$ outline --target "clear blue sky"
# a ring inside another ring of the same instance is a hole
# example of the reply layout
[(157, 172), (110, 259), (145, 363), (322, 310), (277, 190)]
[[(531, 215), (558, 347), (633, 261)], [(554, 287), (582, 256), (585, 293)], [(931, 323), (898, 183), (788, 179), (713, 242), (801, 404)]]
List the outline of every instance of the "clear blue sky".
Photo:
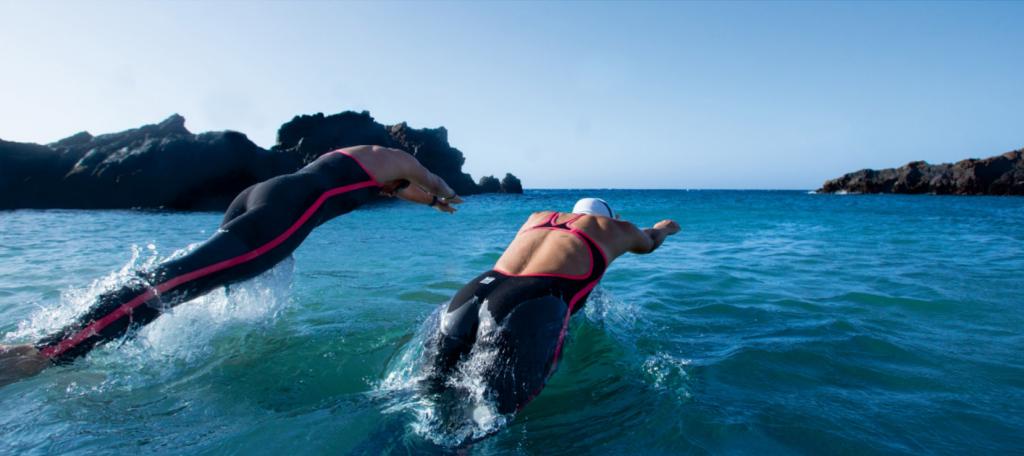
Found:
[(415, 127), (447, 126), (451, 143), (467, 154), (466, 170), (476, 177), (512, 171), (529, 187), (724, 188), (816, 188), (824, 179), (865, 167), (889, 167), (920, 159), (937, 162), (989, 155), (1024, 147), (1024, 3), (519, 3), (394, 3), (106, 2), (62, 3), (0, 2), (0, 139), (46, 143), (79, 131), (110, 132), (159, 121), (175, 111), (185, 116), (191, 131), (239, 129), (264, 148), (273, 145), (277, 127), (295, 114), (367, 109), (382, 123), (408, 122)]

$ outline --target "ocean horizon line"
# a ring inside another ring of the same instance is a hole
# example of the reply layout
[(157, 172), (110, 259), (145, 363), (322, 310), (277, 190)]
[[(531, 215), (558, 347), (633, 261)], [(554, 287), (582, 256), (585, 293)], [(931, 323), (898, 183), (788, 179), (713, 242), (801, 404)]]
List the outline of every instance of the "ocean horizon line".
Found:
[(691, 188), (669, 187), (649, 187), (645, 188), (637, 187), (581, 187), (577, 188), (561, 187), (523, 187), (524, 191), (533, 190), (556, 191), (750, 191), (807, 192), (816, 191), (813, 189), (789, 188)]

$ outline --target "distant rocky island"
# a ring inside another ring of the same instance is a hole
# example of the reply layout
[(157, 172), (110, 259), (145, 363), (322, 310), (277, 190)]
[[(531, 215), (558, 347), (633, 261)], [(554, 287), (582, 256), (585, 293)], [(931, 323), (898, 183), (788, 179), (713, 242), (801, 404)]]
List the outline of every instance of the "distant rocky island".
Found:
[(376, 122), (368, 112), (345, 112), (328, 116), (321, 114), (297, 116), (279, 128), (276, 144), (268, 150), (257, 146), (240, 132), (226, 131), (193, 134), (185, 128), (185, 118), (176, 114), (159, 123), (120, 132), (95, 136), (84, 131), (48, 145), (0, 141), (0, 209), (33, 208), (72, 208), (95, 209), (130, 208), (160, 208), (180, 210), (223, 210), (240, 191), (253, 184), (278, 175), (295, 171), (324, 153), (339, 148), (364, 144), (382, 145), (407, 150), (430, 170), (444, 179), (461, 195), (489, 192), (522, 193), (521, 181), (509, 173), (501, 180), (491, 176), (482, 177), (477, 184), (462, 168), (465, 159), (462, 152), (449, 145), (445, 127), (417, 129), (402, 123), (388, 126)]
[(923, 161), (915, 161), (901, 167), (878, 170), (866, 169), (851, 173), (825, 182), (818, 193), (892, 193), (915, 194), (982, 195), (1024, 195), (1024, 148), (984, 159), (966, 159), (953, 164), (929, 164)]

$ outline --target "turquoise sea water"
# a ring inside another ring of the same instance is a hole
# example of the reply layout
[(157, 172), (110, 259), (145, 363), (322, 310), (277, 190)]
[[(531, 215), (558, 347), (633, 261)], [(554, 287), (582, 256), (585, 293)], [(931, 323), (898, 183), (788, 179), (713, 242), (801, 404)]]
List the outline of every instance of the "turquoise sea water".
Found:
[[(384, 203), (345, 215), (317, 229), (290, 261), (255, 280), (178, 307), (130, 339), (106, 345), (79, 362), (0, 389), (0, 454), (422, 454), (451, 452), (450, 443), (473, 433), (497, 432), (467, 449), (470, 454), (905, 454), (1024, 453), (1024, 198), (810, 195), (803, 192), (709, 191), (553, 191), (470, 197), (457, 215), (447, 216), (410, 205)], [(491, 266), (531, 210), (567, 209), (580, 196), (604, 196), (628, 219), (647, 226), (663, 218), (676, 218), (684, 229), (653, 254), (616, 260), (586, 309), (573, 319), (563, 361), (544, 392), (515, 418), (479, 416), (468, 425), (444, 426), (410, 387), (419, 347), (439, 308), (463, 283)], [(73, 318), (99, 290), (123, 278), (127, 270), (160, 260), (207, 237), (220, 221), (219, 213), (54, 210), (0, 212), (0, 334), (4, 343), (25, 342)]]

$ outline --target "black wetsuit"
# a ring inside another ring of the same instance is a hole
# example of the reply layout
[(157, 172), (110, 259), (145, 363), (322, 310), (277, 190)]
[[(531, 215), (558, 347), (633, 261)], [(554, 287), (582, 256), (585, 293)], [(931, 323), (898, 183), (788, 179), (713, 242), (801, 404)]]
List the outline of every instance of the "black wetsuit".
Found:
[(539, 392), (556, 368), (568, 326), (570, 316), (580, 309), (591, 291), (601, 278), (607, 266), (606, 256), (597, 244), (583, 232), (570, 226), (580, 215), (556, 224), (559, 213), (554, 213), (545, 223), (529, 228), (564, 231), (575, 235), (588, 246), (592, 266), (587, 274), (579, 276), (543, 273), (515, 275), (496, 270), (486, 272), (467, 283), (452, 299), (441, 320), (433, 368), (438, 377), (446, 376), (475, 345), (484, 350), (497, 350), (496, 362), (487, 368), (486, 379), (495, 393), (500, 413), (510, 413), (522, 408)]
[(36, 343), (41, 353), (57, 363), (70, 361), (87, 353), (96, 345), (124, 335), (131, 326), (148, 324), (167, 309), (202, 295), (218, 287), (254, 277), (268, 270), (291, 254), (316, 226), (354, 209), (375, 196), (379, 190), (379, 183), (356, 159), (338, 151), (325, 154), (295, 173), (276, 177), (254, 185), (241, 192), (230, 205), (216, 234), (186, 255), (162, 263), (153, 270), (139, 273), (137, 279), (122, 287), (99, 295), (94, 305), (72, 324)]

